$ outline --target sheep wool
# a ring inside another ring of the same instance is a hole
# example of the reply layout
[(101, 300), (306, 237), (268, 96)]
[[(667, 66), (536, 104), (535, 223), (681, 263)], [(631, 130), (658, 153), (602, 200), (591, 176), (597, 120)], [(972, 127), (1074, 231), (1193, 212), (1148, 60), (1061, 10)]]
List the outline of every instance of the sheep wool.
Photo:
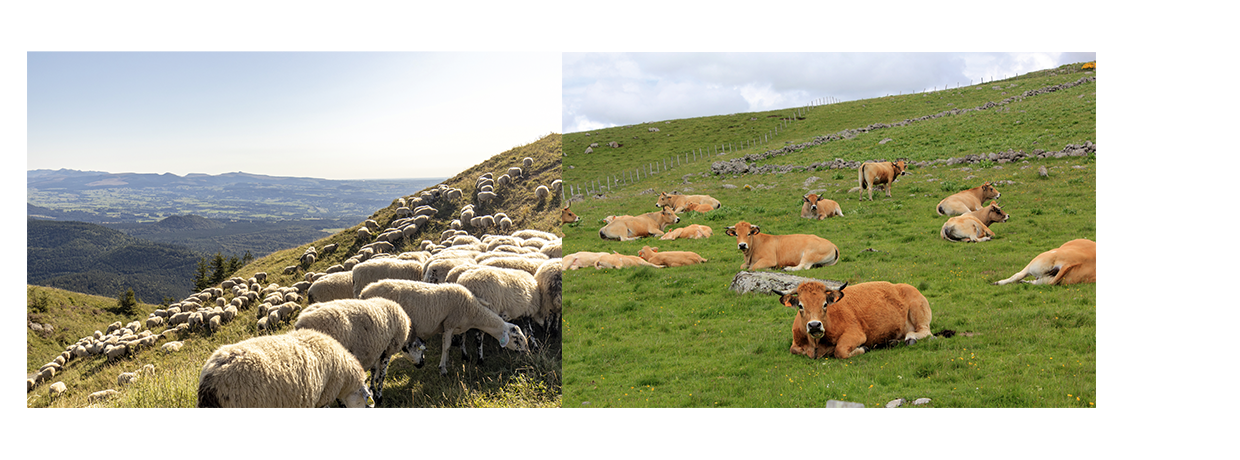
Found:
[(384, 279), (396, 279), (421, 280), (423, 276), (423, 262), (415, 259), (387, 258), (383, 259), (374, 259), (360, 263), (353, 267), (352, 274), (352, 287), (351, 298), (358, 298), (363, 288), (370, 283)]
[[(448, 358), (453, 336), (464, 333), (470, 329), (478, 329), (497, 339), (504, 348), (522, 352), (529, 351), (528, 339), (517, 325), (506, 322), (477, 299), (468, 289), (456, 284), (435, 284), (418, 281), (400, 280), (384, 280), (367, 286), (362, 292), (362, 298), (386, 298), (399, 304), (409, 317), (411, 324), (411, 336), (421, 340), (442, 332), (442, 349), (439, 369), (441, 375), (446, 375)], [(421, 365), (420, 356), (415, 355), (415, 365)]]
[(279, 335), (255, 337), (233, 344), (222, 346), (211, 355), (201, 371), (198, 389), (198, 407), (236, 407), (297, 408), (324, 407), (336, 400), (342, 401), (346, 407), (366, 407), (371, 394), (365, 384), (365, 372), (358, 360), (333, 338), (315, 330), (302, 329)]
[(353, 298), (353, 288), (352, 271), (347, 271), (326, 275), (319, 278), (314, 281), (307, 290), (307, 296), (310, 303), (315, 303), (324, 302), (341, 299)]
[[(316, 330), (334, 338), (357, 359), (363, 368), (371, 372), (370, 385), (376, 404), (381, 403), (383, 383), (390, 359), (408, 346), (411, 326), (407, 315), (397, 302), (382, 298), (365, 299), (344, 299), (310, 305), (304, 310), (294, 325), (295, 329), (309, 329)], [(410, 355), (414, 355), (414, 350), (409, 350)]]

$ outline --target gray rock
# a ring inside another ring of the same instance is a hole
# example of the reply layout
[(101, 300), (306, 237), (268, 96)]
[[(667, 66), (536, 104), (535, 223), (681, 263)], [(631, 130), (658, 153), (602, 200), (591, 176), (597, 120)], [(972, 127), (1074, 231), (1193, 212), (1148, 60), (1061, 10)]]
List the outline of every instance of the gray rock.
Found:
[(824, 283), (829, 289), (838, 289), (844, 283), (837, 281), (810, 278), (775, 272), (742, 271), (735, 275), (730, 286), (731, 290), (742, 294), (752, 292), (767, 294), (772, 294), (776, 291), (793, 291), (802, 283), (806, 281), (818, 281)]
[(851, 402), (835, 400), (830, 400), (826, 403), (825, 408), (864, 408), (865, 406), (860, 403)]
[(900, 399), (893, 400), (887, 403), (885, 407), (890, 408), (896, 408), (902, 406), (907, 400), (903, 398), (898, 398)]

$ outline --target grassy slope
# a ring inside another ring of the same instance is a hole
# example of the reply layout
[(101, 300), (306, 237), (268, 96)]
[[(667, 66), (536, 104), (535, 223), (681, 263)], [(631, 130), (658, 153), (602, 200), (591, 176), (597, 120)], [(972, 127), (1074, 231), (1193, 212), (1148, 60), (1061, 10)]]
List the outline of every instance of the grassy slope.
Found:
[[(709, 175), (709, 163), (703, 160), (572, 205), (583, 225), (566, 228), (566, 251), (613, 251), (634, 255), (643, 245), (699, 252), (709, 263), (669, 269), (579, 270), (565, 273), (565, 407), (821, 407), (829, 399), (855, 401), (873, 407), (894, 399), (929, 397), (937, 407), (1091, 407), (1096, 397), (1095, 286), (1046, 287), (989, 285), (1021, 269), (1035, 255), (1076, 237), (1096, 239), (1096, 165), (1091, 156), (1001, 165), (916, 168), (895, 185), (893, 197), (860, 202), (845, 190), (856, 185), (856, 170), (831, 170), (723, 177)], [(788, 353), (793, 310), (779, 305), (775, 296), (733, 293), (728, 287), (742, 260), (732, 239), (722, 229), (740, 220), (756, 223), (770, 234), (815, 233), (836, 243), (844, 254), (838, 265), (797, 272), (804, 276), (856, 282), (879, 280), (914, 284), (927, 296), (934, 312), (932, 330), (953, 329), (968, 334), (875, 351), (849, 360), (812, 360)], [(1001, 108), (887, 128), (765, 160), (771, 164), (806, 164), (840, 158), (851, 160), (896, 156), (924, 160), (1008, 150), (1060, 150), (1065, 144), (1095, 141), (1093, 83), (1009, 103)], [(759, 130), (772, 123), (765, 114), (734, 114), (565, 135), (565, 182), (581, 184), (607, 174), (610, 164), (640, 165), (699, 147), (735, 139), (737, 125), (756, 117)], [(775, 144), (807, 142), (815, 136), (984, 104), (987, 100), (1085, 77), (1067, 65), (1061, 73), (1052, 71), (956, 90), (842, 103), (806, 111), (804, 120), (783, 131)], [(695, 223), (712, 226), (716, 236), (706, 240), (612, 242), (597, 238), (602, 216), (652, 211), (657, 191), (672, 190), (713, 195), (725, 204), (719, 211), (683, 214), (680, 226)], [(993, 225), (998, 239), (980, 244), (948, 243), (937, 236), (944, 219), (933, 208), (946, 194), (987, 181), (1012, 181), (999, 186), (1010, 221)], [(846, 216), (819, 222), (799, 218), (800, 196), (812, 190), (826, 190), (826, 197), (840, 202)], [(628, 138), (622, 149), (596, 148), (596, 154), (582, 155), (586, 144)], [(727, 159), (762, 150), (752, 149), (713, 158)], [(1038, 165), (1049, 168), (1050, 178), (1038, 178)]]
[[(392, 359), (385, 385), (385, 407), (487, 407), (500, 405), (532, 407), (558, 407), (560, 402), (560, 341), (552, 340), (539, 352), (521, 356), (502, 350), (492, 341), (487, 346), (485, 365), (463, 364), (457, 349), (450, 356), (451, 373), (441, 378), (434, 363), (417, 370), (407, 358)], [(215, 333), (191, 333), (185, 338), (186, 347), (176, 354), (164, 355), (156, 347), (111, 364), (98, 357), (74, 361), (54, 381), (65, 381), (70, 391), (54, 402), (47, 396), (47, 383), (26, 395), (28, 407), (85, 407), (87, 393), (116, 387), (116, 375), (151, 363), (159, 370), (154, 378), (144, 379), (122, 391), (121, 396), (103, 404), (109, 407), (195, 407), (198, 375), (203, 363), (217, 347), (257, 335), (253, 309), (241, 312), (240, 318)], [(558, 196), (543, 201), (534, 198), (533, 188), (560, 178), (560, 135), (552, 133), (531, 144), (510, 149), (442, 183), (462, 189), (466, 200), (452, 207), (440, 206), (440, 212), (420, 237), (402, 243), (400, 250), (413, 250), (422, 239), (437, 240), (452, 218), (459, 214), (459, 205), (473, 201), (475, 179), (484, 172), (504, 173), (511, 166), (520, 166), (524, 157), (534, 158), (533, 168), (526, 168), (529, 178), (517, 187), (503, 189), (503, 198), (486, 212), (506, 212), (514, 221), (514, 228), (531, 228), (558, 233)], [(43, 339), (28, 331), (28, 372), (34, 371), (63, 350), (64, 346), (113, 322), (144, 318), (155, 306), (141, 305), (141, 314), (133, 318), (77, 313), (85, 309), (67, 305), (91, 304), (96, 311), (115, 304), (115, 299), (95, 298), (59, 290), (48, 298), (51, 310), (48, 315), (68, 330), (56, 337)], [(269, 281), (288, 287), (304, 277), (282, 274), (282, 267), (295, 264), (299, 256), (311, 245), (319, 248), (335, 242), (342, 248), (316, 262), (309, 270), (321, 272), (331, 265), (341, 263), (365, 243), (354, 241), (358, 225), (309, 244), (272, 253), (242, 268), (236, 276), (249, 277), (258, 272), (269, 272)], [(371, 217), (384, 226), (395, 217), (395, 205), (376, 211)], [(428, 342), (428, 361), (439, 356), (439, 340)], [(28, 302), (49, 288), (32, 287)]]

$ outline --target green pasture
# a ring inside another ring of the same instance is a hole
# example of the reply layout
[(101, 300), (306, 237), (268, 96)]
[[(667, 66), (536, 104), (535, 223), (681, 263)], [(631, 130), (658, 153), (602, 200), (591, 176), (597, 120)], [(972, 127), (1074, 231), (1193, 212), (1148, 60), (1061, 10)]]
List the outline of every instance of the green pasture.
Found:
[[(1070, 286), (990, 285), (1017, 272), (1036, 255), (1077, 237), (1096, 240), (1096, 159), (1091, 155), (1000, 164), (994, 162), (916, 167), (895, 183), (891, 199), (877, 192), (873, 201), (857, 201), (855, 169), (809, 170), (778, 174), (716, 176), (709, 174), (709, 161), (688, 164), (637, 183), (589, 194), (571, 205), (583, 222), (563, 227), (566, 254), (579, 251), (614, 251), (634, 256), (643, 245), (698, 252), (709, 262), (689, 267), (604, 270), (586, 269), (564, 272), (563, 407), (820, 407), (833, 398), (879, 408), (895, 398), (931, 398), (930, 407), (1093, 407), (1096, 402), (1096, 288), (1093, 284)], [(743, 261), (735, 240), (723, 230), (743, 219), (771, 234), (815, 233), (842, 249), (837, 265), (800, 271), (797, 275), (856, 283), (880, 280), (914, 285), (928, 298), (933, 312), (932, 331), (956, 330), (957, 336), (874, 350), (848, 360), (806, 358), (789, 354), (794, 310), (780, 305), (774, 294), (736, 294), (728, 288)], [(1035, 96), (1007, 104), (1002, 112), (946, 117), (881, 130), (770, 159), (770, 163), (802, 165), (836, 158), (907, 157), (926, 160), (1009, 150), (1061, 150), (1065, 144), (1094, 141), (1093, 82), (1065, 91)], [(630, 243), (599, 239), (603, 216), (652, 212), (659, 190), (712, 195), (724, 205), (711, 213), (685, 213), (674, 227), (703, 223), (715, 231), (710, 239), (662, 241), (651, 237)], [(996, 239), (981, 243), (950, 243), (938, 237), (945, 219), (934, 208), (946, 195), (987, 182), (996, 182), (1009, 222), (992, 224)], [(615, 163), (653, 161), (669, 151), (689, 150), (687, 144), (655, 150), (595, 148), (596, 154), (580, 155), (574, 147), (609, 134), (603, 130), (565, 135), (565, 183), (584, 182), (604, 169), (609, 155)], [(846, 216), (819, 221), (799, 218), (801, 196), (812, 191), (839, 202)], [(1019, 92), (1078, 79), (1084, 74), (1065, 71), (1034, 85), (1027, 77), (959, 89), (964, 94), (988, 93), (995, 86), (1022, 82)], [(792, 144), (848, 128), (895, 120), (854, 117), (851, 124), (787, 139)], [(938, 107), (890, 107), (904, 118), (938, 113)], [(885, 137), (898, 140), (889, 152), (864, 151)], [(862, 110), (848, 105), (878, 105), (869, 100), (835, 104), (839, 110)], [(718, 116), (720, 133), (740, 115)], [(945, 147), (936, 153), (921, 152), (928, 139)], [(1021, 113), (1020, 123), (992, 119)], [(661, 128), (659, 134), (677, 134), (673, 129)], [(978, 131), (973, 137), (954, 133)], [(915, 103), (921, 95), (905, 95)]]

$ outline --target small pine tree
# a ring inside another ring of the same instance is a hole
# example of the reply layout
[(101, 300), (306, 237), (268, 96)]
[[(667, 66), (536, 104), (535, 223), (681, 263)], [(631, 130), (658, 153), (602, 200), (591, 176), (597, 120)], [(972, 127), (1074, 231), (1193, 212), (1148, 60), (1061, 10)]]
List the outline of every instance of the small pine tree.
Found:
[(227, 268), (226, 262), (223, 256), (218, 251), (213, 257), (210, 263), (212, 274), (206, 286), (213, 286), (222, 282), (227, 276), (226, 272)]
[(208, 287), (209, 287), (208, 268), (205, 257), (199, 259), (193, 280), (196, 292), (199, 292)]
[(133, 290), (130, 288), (125, 292), (118, 294), (117, 313), (126, 316), (131, 316), (135, 314), (138, 302), (136, 298)]

